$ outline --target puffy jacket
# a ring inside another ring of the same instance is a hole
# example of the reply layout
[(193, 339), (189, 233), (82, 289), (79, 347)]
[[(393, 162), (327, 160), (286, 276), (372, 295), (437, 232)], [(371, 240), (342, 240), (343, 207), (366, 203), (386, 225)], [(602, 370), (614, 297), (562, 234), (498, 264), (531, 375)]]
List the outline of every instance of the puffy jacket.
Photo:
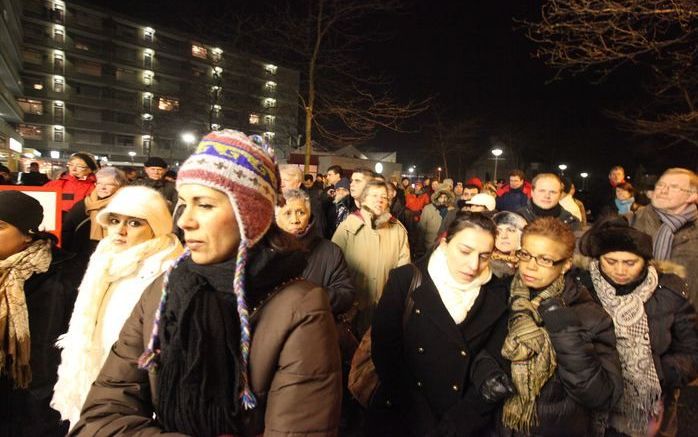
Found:
[[(250, 383), (259, 405), (249, 413), (247, 432), (251, 435), (277, 436), (308, 435), (320, 437), (337, 435), (341, 397), (341, 371), (337, 336), (325, 291), (305, 281), (296, 281), (287, 284), (273, 295), (261, 296), (261, 301), (250, 302), (252, 331), (249, 367)], [(83, 408), (80, 421), (70, 433), (74, 436), (106, 436), (125, 435), (152, 436), (165, 434), (158, 424), (154, 406), (158, 404), (157, 373), (139, 369), (136, 363), (150, 340), (155, 312), (159, 304), (162, 288), (162, 277), (146, 290), (125, 325), (90, 392)], [(173, 436), (182, 434), (166, 433)], [(267, 271), (266, 276), (274, 273)]]
[(531, 192), (532, 188), (530, 183), (526, 181), (521, 189), (512, 189), (509, 184), (504, 186), (497, 191), (496, 209), (500, 211), (508, 211), (515, 212), (519, 209), (525, 207), (528, 201), (531, 197)]
[[(536, 401), (536, 409), (538, 416), (538, 425), (531, 430), (530, 436), (576, 436), (583, 437), (594, 435), (595, 425), (594, 414), (607, 412), (619, 399), (623, 390), (623, 384), (620, 361), (616, 348), (616, 339), (612, 320), (599, 304), (595, 302), (591, 294), (582, 281), (581, 273), (575, 269), (566, 274), (562, 297), (564, 307), (555, 311), (542, 311), (541, 315), (556, 354), (557, 366), (554, 374), (544, 385)], [(505, 428), (501, 425), (500, 435), (509, 436), (524, 435)]]
[[(574, 231), (581, 231), (581, 222), (569, 212), (560, 206), (560, 212), (556, 218), (569, 226)], [(516, 213), (522, 216), (530, 223), (537, 218), (532, 205), (532, 201), (529, 200), (526, 205), (526, 206), (516, 211)]]
[(57, 179), (49, 182), (44, 185), (45, 188), (58, 189), (62, 192), (62, 212), (68, 212), (74, 205), (74, 204), (82, 200), (93, 191), (95, 187), (96, 179), (95, 175), (92, 173), (83, 180), (78, 179), (68, 173), (64, 173)]
[(313, 237), (309, 236), (308, 246), (310, 250), (307, 265), (302, 276), (307, 280), (323, 287), (327, 291), (332, 311), (335, 316), (345, 313), (352, 307), (355, 299), (355, 290), (349, 269), (340, 248), (330, 241), (317, 236)]
[(430, 201), (430, 194), (426, 191), (422, 191), (421, 193), (417, 194), (413, 192), (409, 192), (405, 194), (406, 203), (405, 204), (406, 208), (414, 212), (420, 213), (423, 209)]

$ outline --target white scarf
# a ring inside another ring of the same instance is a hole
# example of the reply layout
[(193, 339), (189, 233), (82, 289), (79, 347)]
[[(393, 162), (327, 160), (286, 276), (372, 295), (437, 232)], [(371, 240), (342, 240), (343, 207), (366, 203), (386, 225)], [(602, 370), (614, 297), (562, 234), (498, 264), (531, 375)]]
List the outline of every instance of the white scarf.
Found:
[(479, 294), (481, 286), (490, 281), (492, 274), (489, 266), (481, 272), (481, 274), (469, 283), (463, 283), (456, 280), (451, 274), (448, 268), (446, 251), (444, 250), (440, 244), (430, 257), (428, 265), (428, 272), (438, 291), (443, 303), (456, 324), (462, 323), (467, 316)]
[[(54, 388), (54, 395), (50, 405), (61, 413), (62, 419), (71, 421), (71, 427), (77, 423), (83, 403), (106, 358), (104, 345), (96, 343), (96, 333), (97, 319), (106, 294), (111, 287), (126, 279), (147, 275), (149, 271), (153, 273), (153, 279), (162, 274), (183, 250), (181, 245), (173, 234), (167, 234), (147, 241), (122, 251), (115, 251), (111, 236), (103, 239), (90, 259), (90, 263), (80, 286), (68, 332), (59, 338), (57, 345), (62, 350), (57, 383)], [(132, 308), (124, 313), (127, 317)], [(150, 284), (145, 284), (140, 293)]]
[(658, 275), (654, 266), (649, 266), (646, 279), (627, 295), (616, 295), (616, 290), (601, 274), (598, 259), (591, 262), (590, 271), (594, 288), (604, 308), (613, 319), (624, 384), (624, 391), (620, 400), (611, 411), (610, 423), (616, 430), (631, 436), (646, 436), (650, 416), (658, 417), (661, 398), (661, 387), (654, 364), (651, 346), (648, 319), (644, 306), (645, 302), (652, 296), (658, 285)]

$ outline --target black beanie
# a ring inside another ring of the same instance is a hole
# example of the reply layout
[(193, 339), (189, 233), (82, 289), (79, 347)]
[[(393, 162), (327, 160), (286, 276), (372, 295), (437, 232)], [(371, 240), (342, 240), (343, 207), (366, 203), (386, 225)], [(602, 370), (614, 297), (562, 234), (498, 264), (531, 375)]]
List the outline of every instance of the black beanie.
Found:
[(645, 233), (631, 227), (625, 218), (618, 216), (611, 216), (597, 222), (594, 226), (581, 237), (579, 244), (580, 252), (584, 255), (596, 258), (610, 252), (620, 251), (633, 253), (647, 260), (653, 259), (653, 248), (652, 237)]
[(24, 234), (34, 233), (38, 232), (38, 228), (43, 219), (43, 208), (39, 202), (34, 198), (20, 191), (12, 190), (4, 190), (0, 192), (0, 220), (18, 228)]
[(144, 163), (144, 167), (156, 167), (167, 168), (168, 166), (167, 162), (162, 158), (158, 157), (151, 157)]
[(97, 171), (98, 167), (96, 161), (88, 154), (84, 152), (79, 152), (72, 154), (70, 158), (78, 158), (84, 161), (89, 168), (94, 172)]

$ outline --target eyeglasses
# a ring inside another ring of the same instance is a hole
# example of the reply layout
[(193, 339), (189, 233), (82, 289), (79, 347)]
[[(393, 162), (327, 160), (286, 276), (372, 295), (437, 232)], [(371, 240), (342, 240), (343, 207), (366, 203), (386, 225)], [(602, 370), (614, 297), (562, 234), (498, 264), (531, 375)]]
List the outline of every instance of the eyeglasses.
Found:
[(559, 265), (567, 261), (566, 257), (560, 260), (553, 260), (549, 258), (542, 256), (536, 257), (529, 253), (524, 250), (518, 250), (516, 253), (517, 258), (521, 261), (526, 262), (530, 261), (531, 259), (535, 260), (536, 264), (542, 267), (551, 267)]
[(655, 190), (660, 191), (666, 188), (669, 192), (674, 193), (678, 192), (679, 191), (689, 193), (693, 193), (696, 191), (688, 189), (677, 186), (679, 185), (673, 184), (669, 184), (671, 185), (661, 182), (655, 184)]

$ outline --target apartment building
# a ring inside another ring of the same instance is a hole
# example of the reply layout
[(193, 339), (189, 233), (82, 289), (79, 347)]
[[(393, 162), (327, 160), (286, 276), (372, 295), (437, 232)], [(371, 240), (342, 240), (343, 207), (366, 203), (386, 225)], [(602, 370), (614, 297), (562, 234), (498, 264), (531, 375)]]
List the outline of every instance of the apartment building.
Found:
[(22, 65), (22, 39), (21, 16), (22, 0), (0, 0), (0, 162), (15, 170), (22, 151), (22, 138), (15, 129), (16, 124), (22, 121), (24, 114), (17, 100), (23, 93), (20, 73)]
[[(21, 90), (14, 90), (16, 104), (21, 112), (9, 121), (22, 137), (25, 148), (34, 149), (46, 157), (61, 159), (78, 150), (85, 150), (113, 161), (142, 162), (146, 156), (155, 155), (179, 162), (192, 153), (194, 138), (211, 130), (229, 128), (264, 136), (277, 150), (281, 158), (287, 156), (297, 132), (297, 110), (298, 72), (190, 35), (162, 28), (85, 4), (58, 0), (23, 0), (21, 14), (22, 39), (21, 50)], [(0, 0), (14, 5), (19, 0)]]

